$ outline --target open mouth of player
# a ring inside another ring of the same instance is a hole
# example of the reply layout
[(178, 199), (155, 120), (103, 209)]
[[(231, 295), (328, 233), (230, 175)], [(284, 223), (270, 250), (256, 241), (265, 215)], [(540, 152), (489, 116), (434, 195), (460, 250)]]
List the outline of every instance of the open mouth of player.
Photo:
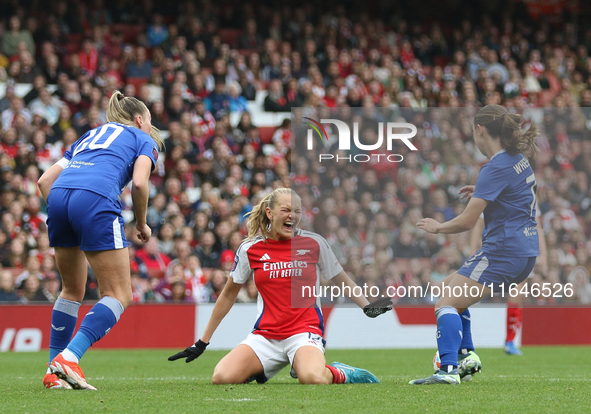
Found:
[(291, 232), (293, 227), (293, 223), (291, 222), (285, 222), (283, 226), (284, 230), (287, 232)]

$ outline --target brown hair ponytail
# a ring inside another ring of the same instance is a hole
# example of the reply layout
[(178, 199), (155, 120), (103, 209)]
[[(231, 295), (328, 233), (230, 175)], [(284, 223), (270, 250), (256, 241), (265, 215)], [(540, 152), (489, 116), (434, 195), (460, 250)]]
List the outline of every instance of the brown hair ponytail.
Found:
[(522, 116), (517, 114), (511, 114), (503, 107), (499, 105), (487, 105), (478, 112), (474, 119), (474, 126), (481, 125), (485, 127), (490, 135), (494, 138), (500, 139), (501, 145), (509, 154), (514, 155), (519, 153), (523, 153), (527, 155), (534, 155), (539, 150), (535, 140), (538, 134), (538, 128), (534, 123), (525, 133), (521, 128), (522, 120)]

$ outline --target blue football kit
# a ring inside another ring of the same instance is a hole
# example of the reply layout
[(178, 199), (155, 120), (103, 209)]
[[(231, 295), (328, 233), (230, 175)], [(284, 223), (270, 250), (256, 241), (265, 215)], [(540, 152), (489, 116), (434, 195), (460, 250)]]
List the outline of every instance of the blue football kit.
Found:
[(127, 245), (123, 229), (124, 222), (121, 213), (120, 195), (123, 189), (132, 179), (134, 164), (138, 156), (146, 154), (152, 161), (152, 169), (156, 164), (159, 148), (148, 134), (136, 128), (116, 123), (107, 123), (88, 132), (75, 142), (63, 157), (69, 162), (53, 185), (48, 198), (48, 229), (51, 246), (64, 247), (80, 246), (81, 250), (105, 250), (125, 248)]
[[(116, 123), (107, 123), (86, 133), (72, 145), (58, 164), (64, 168), (53, 185), (48, 196), (48, 231), (51, 247), (78, 247), (83, 251), (95, 251), (121, 249), (127, 246), (124, 231), (124, 221), (121, 215), (121, 190), (132, 180), (135, 161), (141, 155), (149, 156), (154, 169), (158, 155), (158, 146), (148, 134), (136, 128)], [(77, 364), (91, 345), (106, 335), (115, 325), (124, 311), (124, 306), (118, 299), (107, 294), (102, 297), (84, 318), (78, 331), (72, 340), (78, 317), (80, 302), (68, 300), (60, 296), (56, 301), (52, 312), (52, 328), (50, 336), (50, 349), (47, 387), (52, 387), (58, 377), (63, 381), (59, 385), (63, 388), (96, 389), (87, 383)], [(121, 268), (122, 275), (130, 270)], [(51, 379), (51, 375), (57, 376), (55, 380)]]
[(539, 254), (539, 240), (537, 232), (536, 213), (536, 180), (529, 162), (522, 154), (511, 155), (501, 149), (481, 170), (472, 197), (484, 199), (489, 202), (484, 211), (485, 227), (483, 233), (482, 248), (459, 269), (458, 273), (488, 286), (492, 283), (493, 287), (503, 283), (508, 289), (509, 283), (519, 283), (527, 278), (533, 268), (536, 258)]
[[(485, 225), (482, 248), (473, 256), (456, 272), (497, 291), (504, 284), (505, 290), (513, 283), (518, 284), (527, 278), (534, 266), (536, 258), (539, 254), (539, 244), (536, 219), (536, 183), (534, 174), (529, 162), (522, 154), (510, 155), (503, 149), (492, 157), (487, 164), (482, 167), (472, 196), (488, 201), (484, 214)], [(460, 315), (457, 309), (451, 306), (443, 306), (436, 310), (438, 351), (441, 359), (441, 371), (428, 378), (410, 383), (459, 383), (461, 376), (478, 372), (480, 368), (480, 360), (474, 360), (474, 346), (471, 333), (471, 314), (467, 307)], [(464, 362), (460, 362), (460, 358), (465, 358)]]

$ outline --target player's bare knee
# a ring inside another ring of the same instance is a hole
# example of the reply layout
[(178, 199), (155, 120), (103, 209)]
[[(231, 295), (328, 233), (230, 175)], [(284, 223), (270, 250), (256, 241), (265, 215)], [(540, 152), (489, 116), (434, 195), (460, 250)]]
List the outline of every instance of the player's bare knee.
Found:
[(229, 375), (227, 375), (229, 374), (222, 371), (214, 371), (214, 373), (212, 377), (212, 384), (215, 385), (234, 384), (239, 382), (233, 377), (235, 376)]
[(64, 299), (76, 302), (81, 302), (84, 298), (85, 290), (85, 286), (65, 286), (64, 284), (62, 291), (60, 295)]
[(308, 372), (301, 375), (298, 372), (298, 379), (301, 385), (302, 384), (308, 385), (321, 384), (327, 384), (328, 382), (327, 380), (322, 373), (314, 372)]

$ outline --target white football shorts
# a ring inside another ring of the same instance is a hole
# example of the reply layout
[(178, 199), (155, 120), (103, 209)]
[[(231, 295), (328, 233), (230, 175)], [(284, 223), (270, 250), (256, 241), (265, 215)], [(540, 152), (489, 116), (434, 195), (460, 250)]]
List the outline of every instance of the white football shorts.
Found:
[[(324, 353), (326, 341), (320, 335), (313, 333), (301, 333), (282, 340), (268, 339), (260, 335), (250, 333), (245, 340), (240, 343), (251, 347), (261, 362), (264, 370), (264, 382), (269, 380), (289, 364), (293, 365), (293, 360), (298, 349), (305, 346), (311, 346), (315, 347)], [(298, 378), (292, 366), (290, 375), (294, 378)]]

